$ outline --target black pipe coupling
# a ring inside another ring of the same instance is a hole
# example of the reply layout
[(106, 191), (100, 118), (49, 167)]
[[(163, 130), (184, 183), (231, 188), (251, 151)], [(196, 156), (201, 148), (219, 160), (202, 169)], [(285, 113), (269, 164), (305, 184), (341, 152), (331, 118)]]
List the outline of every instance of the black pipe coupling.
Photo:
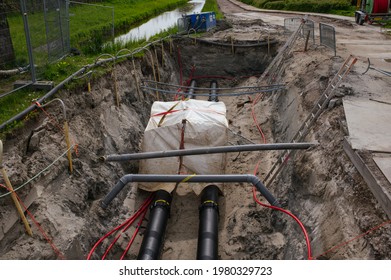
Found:
[(161, 190), (157, 190), (154, 199), (151, 204), (150, 209), (152, 209), (156, 207), (160, 207), (170, 210), (170, 206), (172, 201), (172, 196), (167, 191)]

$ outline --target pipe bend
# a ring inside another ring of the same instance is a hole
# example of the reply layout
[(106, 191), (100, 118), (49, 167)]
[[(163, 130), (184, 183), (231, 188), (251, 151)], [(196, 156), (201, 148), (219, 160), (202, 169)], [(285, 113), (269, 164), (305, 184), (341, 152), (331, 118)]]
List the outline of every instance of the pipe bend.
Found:
[(116, 184), (112, 190), (108, 193), (100, 203), (102, 208), (105, 209), (106, 209), (111, 202), (118, 194), (124, 187), (126, 184), (133, 181), (133, 174), (127, 174), (120, 178), (120, 179)]
[(248, 174), (247, 177), (248, 182), (252, 183), (257, 189), (265, 198), (271, 205), (277, 207), (281, 207), (278, 201), (269, 191), (266, 187), (257, 176)]

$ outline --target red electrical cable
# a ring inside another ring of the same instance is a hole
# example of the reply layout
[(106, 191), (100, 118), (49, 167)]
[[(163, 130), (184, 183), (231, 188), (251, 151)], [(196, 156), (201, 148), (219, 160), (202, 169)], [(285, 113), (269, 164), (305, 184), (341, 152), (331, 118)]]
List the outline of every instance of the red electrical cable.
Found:
[(252, 101), (251, 104), (251, 112), (253, 119), (254, 123), (256, 126), (261, 135), (263, 143), (266, 144), (266, 138), (261, 127), (258, 122), (257, 119), (255, 112), (255, 104), (259, 101), (256, 101), (257, 98), (253, 100), (249, 97), (250, 101)]
[(300, 227), (305, 237), (305, 239), (307, 247), (307, 252), (308, 260), (312, 260), (313, 259), (311, 253), (311, 246), (308, 234), (304, 226), (300, 220), (294, 215), (285, 209), (270, 205), (265, 204), (259, 201), (257, 197), (256, 196), (256, 189), (257, 188), (253, 187), (253, 195), (255, 202), (264, 207), (270, 208), (274, 210), (277, 210), (286, 214), (293, 218)]
[[(286, 210), (282, 208), (270, 205), (265, 204), (260, 201), (259, 200), (256, 195), (256, 190), (255, 185), (252, 190), (253, 194), (253, 197), (256, 203), (264, 207), (274, 209), (272, 210), (277, 210), (286, 214), (293, 218), (300, 227), (305, 237), (305, 239), (307, 247), (307, 252), (308, 260), (312, 260), (311, 246), (308, 233), (307, 232), (304, 226), (300, 220), (293, 214)], [(254, 171), (254, 175), (256, 175), (260, 162), (259, 160)]]
[(128, 244), (125, 250), (120, 259), (122, 261), (128, 252), (136, 237), (138, 233), (142, 223), (143, 222), (147, 211), (144, 211), (140, 219), (132, 236), (131, 239)]
[(136, 215), (136, 218), (141, 214), (144, 207), (148, 207), (152, 201), (153, 194), (151, 194), (143, 203), (141, 207), (138, 209), (136, 213), (123, 223), (110, 231), (103, 236), (95, 243), (93, 247), (90, 251), (87, 257), (87, 260), (90, 260), (92, 256), (92, 255), (98, 246), (109, 236), (115, 232), (128, 225), (134, 218)]
[(313, 258), (316, 259), (327, 254), (328, 253), (337, 249), (339, 249), (344, 246), (345, 246), (351, 242), (363, 237), (376, 230), (386, 225), (391, 224), (391, 220), (388, 220), (372, 228), (364, 233), (357, 236), (347, 241), (341, 243), (332, 247), (323, 253)]
[(180, 76), (180, 84), (182, 87), (183, 77), (183, 68), (181, 58), (181, 54), (179, 46), (177, 49), (178, 49), (178, 61), (180, 73), (179, 72)]
[(142, 213), (146, 213), (150, 204), (150, 203), (143, 205), (140, 208), (140, 212), (137, 212), (130, 218), (124, 223), (124, 227), (122, 230), (111, 243), (107, 249), (102, 257), (102, 260), (104, 260), (112, 248), (116, 243), (121, 236), (134, 222)]
[(59, 258), (65, 260), (65, 257), (61, 252), (55, 245), (53, 242), (46, 233), (39, 223), (35, 218), (33, 215), (27, 208), (15, 191), (11, 190), (10, 190), (5, 186), (1, 184), (0, 185), (0, 186), (8, 190), (9, 191), (13, 192), (16, 196), (18, 200), (25, 210), (28, 215), (32, 220), (37, 228), (56, 254)]

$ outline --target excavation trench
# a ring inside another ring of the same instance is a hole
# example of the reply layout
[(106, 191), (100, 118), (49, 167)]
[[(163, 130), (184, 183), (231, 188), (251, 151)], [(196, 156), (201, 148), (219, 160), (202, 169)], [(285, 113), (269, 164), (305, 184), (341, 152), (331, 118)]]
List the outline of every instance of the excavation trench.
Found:
[[(160, 89), (179, 84), (190, 86), (194, 79), (198, 88), (208, 88), (215, 80), (220, 88), (254, 87), (260, 85), (259, 78), (277, 52), (279, 42), (287, 39), (277, 32), (259, 40), (259, 32), (251, 40), (235, 39), (229, 28), (204, 39), (177, 38), (155, 46), (141, 58), (127, 60), (116, 64), (115, 74), (91, 81), (92, 89), (63, 90), (57, 95), (65, 102), (72, 137), (78, 148), (73, 154), (74, 171), (70, 176), (66, 157), (59, 157), (52, 167), (17, 193), (66, 259), (85, 259), (98, 239), (131, 216), (148, 196), (147, 192), (138, 189), (136, 184), (130, 184), (119, 193), (105, 210), (99, 204), (123, 175), (139, 173), (138, 161), (114, 162), (102, 162), (99, 158), (106, 155), (139, 152), (141, 140), (150, 115), (151, 106), (158, 96), (165, 101), (173, 100), (174, 95), (140, 87), (150, 80), (155, 87), (158, 81), (164, 85)], [(351, 236), (367, 230), (369, 225), (385, 218), (362, 180), (344, 155), (339, 145), (344, 136), (342, 124), (343, 116), (342, 108), (337, 106), (325, 112), (306, 140), (320, 142), (320, 147), (299, 152), (269, 189), (284, 208), (288, 209), (301, 219), (310, 234), (315, 256)], [(219, 197), (218, 259), (307, 259), (304, 237), (296, 223), (282, 213), (258, 206), (254, 203), (251, 183), (226, 183)], [(267, 142), (288, 142), (328, 82), (331, 75), (342, 61), (330, 59), (327, 51), (312, 49), (308, 53), (294, 52), (284, 63), (284, 74), (281, 82), (287, 89), (263, 94), (254, 111), (257, 123), (261, 126)], [(56, 123), (38, 110), (24, 126), (5, 140), (4, 165), (15, 188), (21, 185), (45, 168), (66, 150), (64, 138)], [(160, 258), (165, 259), (196, 259), (200, 197), (183, 183), (173, 194), (169, 219)], [(55, 259), (59, 257), (34, 227), (34, 237), (26, 236), (9, 196), (0, 199), (0, 259)], [(262, 138), (252, 119), (252, 100), (255, 95), (218, 96), (218, 100), (225, 103), (230, 131), (228, 141), (230, 145), (261, 143)], [(253, 174), (258, 162), (257, 176), (262, 180), (276, 159), (278, 151), (227, 153), (225, 174)], [(388, 237), (385, 230), (368, 241), (368, 246), (352, 244), (346, 250), (326, 256), (326, 258), (389, 258), (389, 245), (378, 242)], [(107, 259), (120, 259), (135, 228), (130, 227), (110, 250)], [(125, 259), (137, 259), (143, 236), (137, 235)], [(111, 239), (95, 249), (92, 259), (100, 259), (110, 244)], [(53, 115), (52, 119), (62, 123), (60, 108), (49, 107), (44, 110)], [(193, 93), (198, 100), (208, 100), (208, 96), (197, 96), (202, 90), (195, 89)], [(115, 105), (115, 83), (120, 99), (120, 108)], [(145, 221), (140, 228), (141, 234), (145, 229)], [(215, 214), (201, 213), (206, 216)]]

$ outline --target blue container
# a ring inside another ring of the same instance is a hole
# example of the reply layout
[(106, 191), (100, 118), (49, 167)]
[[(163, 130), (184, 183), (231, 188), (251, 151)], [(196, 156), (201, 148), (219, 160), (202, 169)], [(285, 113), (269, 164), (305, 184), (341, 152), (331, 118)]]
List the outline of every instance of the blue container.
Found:
[(216, 17), (215, 12), (205, 12), (201, 13), (193, 14), (189, 15), (185, 15), (185, 21), (187, 24), (187, 32), (191, 29), (193, 29), (197, 32), (203, 32), (208, 31), (213, 28), (216, 27)]

